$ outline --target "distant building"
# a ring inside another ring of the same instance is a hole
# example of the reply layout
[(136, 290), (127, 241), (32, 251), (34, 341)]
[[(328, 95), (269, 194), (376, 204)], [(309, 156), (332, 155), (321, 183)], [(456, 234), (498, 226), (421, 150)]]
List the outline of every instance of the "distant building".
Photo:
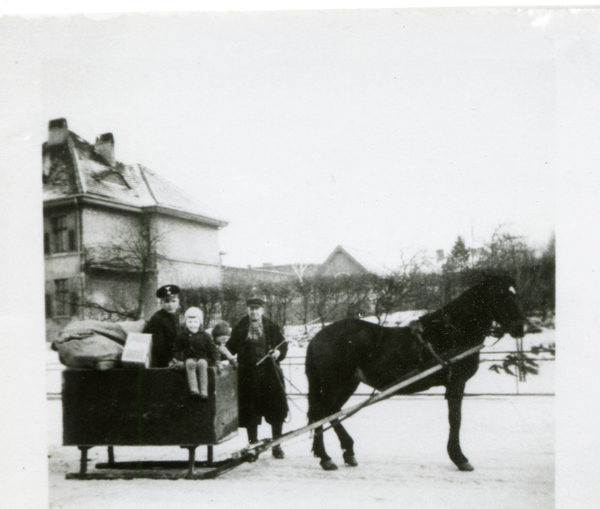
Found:
[(391, 272), (388, 268), (376, 259), (371, 253), (352, 248), (340, 246), (339, 244), (319, 268), (319, 274), (327, 276), (335, 276), (343, 274), (351, 275), (360, 274), (370, 274), (385, 275)]
[(115, 160), (115, 142), (112, 133), (101, 134), (92, 145), (69, 130), (65, 119), (50, 120), (48, 140), (42, 147), (45, 277), (47, 335), (49, 339), (72, 319), (107, 318), (114, 311), (126, 313), (141, 306), (146, 318), (158, 308), (154, 291), (163, 284), (174, 283), (181, 286), (218, 285), (220, 280), (219, 232), (227, 223), (206, 210), (195, 200), (158, 175), (138, 164), (126, 165)]
[(259, 270), (265, 272), (274, 272), (286, 274), (295, 278), (300, 279), (313, 276), (319, 272), (321, 265), (317, 264), (305, 264), (301, 263), (278, 265), (274, 265), (270, 263), (266, 263), (259, 267), (252, 268), (255, 270)]
[(347, 247), (337, 246), (322, 264), (301, 264), (301, 263), (277, 265), (266, 263), (259, 267), (240, 268), (223, 266), (223, 282), (232, 282), (245, 283), (252, 285), (268, 282), (290, 281), (317, 276), (330, 276), (364, 274), (389, 274), (391, 271), (376, 259), (371, 253)]

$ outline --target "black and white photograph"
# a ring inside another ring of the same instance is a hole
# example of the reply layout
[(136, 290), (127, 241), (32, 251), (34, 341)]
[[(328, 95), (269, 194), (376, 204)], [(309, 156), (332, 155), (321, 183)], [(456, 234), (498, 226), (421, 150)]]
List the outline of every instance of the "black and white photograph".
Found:
[(7, 507), (67, 509), (196, 507), (233, 508), (365, 507), (431, 509), (596, 507), (600, 476), (593, 460), (600, 447), (595, 302), (598, 284), (596, 239), (600, 118), (600, 13), (596, 7), (541, 6), (397, 7), (181, 9), (173, 7), (32, 13), (9, 9), (0, 15), (0, 76), (3, 300), (0, 315), (5, 334), (0, 357), (2, 477), (9, 488)]

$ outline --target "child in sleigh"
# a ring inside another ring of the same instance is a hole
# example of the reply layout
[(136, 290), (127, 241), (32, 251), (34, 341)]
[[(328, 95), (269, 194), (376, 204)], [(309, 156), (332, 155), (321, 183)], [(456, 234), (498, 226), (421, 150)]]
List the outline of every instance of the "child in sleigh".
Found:
[(216, 366), (219, 373), (221, 365), (219, 352), (210, 335), (200, 328), (203, 321), (203, 313), (199, 308), (191, 307), (184, 313), (185, 323), (183, 330), (176, 337), (173, 349), (173, 358), (168, 367), (175, 369), (185, 369), (191, 396), (196, 399), (208, 400), (208, 366)]

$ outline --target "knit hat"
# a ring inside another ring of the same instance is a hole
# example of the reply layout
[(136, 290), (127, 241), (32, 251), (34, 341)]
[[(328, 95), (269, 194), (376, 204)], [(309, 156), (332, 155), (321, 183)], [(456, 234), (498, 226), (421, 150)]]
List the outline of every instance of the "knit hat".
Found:
[(231, 329), (228, 323), (224, 321), (219, 323), (212, 329), (211, 334), (213, 338), (216, 338), (220, 336), (230, 336), (231, 334)]
[(185, 318), (199, 318), (202, 322), (203, 318), (203, 313), (199, 308), (195, 307), (191, 307), (186, 310), (186, 311), (184, 315)]

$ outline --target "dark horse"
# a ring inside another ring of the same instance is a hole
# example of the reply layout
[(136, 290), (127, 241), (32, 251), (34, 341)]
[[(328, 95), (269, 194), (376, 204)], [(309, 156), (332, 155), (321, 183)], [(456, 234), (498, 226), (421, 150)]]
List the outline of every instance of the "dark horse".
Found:
[[(380, 391), (391, 386), (400, 379), (423, 370), (437, 363), (440, 358), (448, 358), (466, 349), (482, 344), (491, 331), (494, 322), (500, 326), (497, 337), (507, 332), (514, 337), (523, 337), (526, 320), (517, 303), (515, 280), (508, 276), (487, 276), (484, 280), (441, 309), (421, 317), (408, 327), (384, 327), (356, 319), (348, 319), (333, 323), (317, 333), (308, 346), (306, 358), (306, 373), (309, 385), (309, 422), (315, 422), (339, 411), (355, 391), (361, 381)], [(461, 421), (461, 407), (466, 381), (476, 373), (479, 365), (479, 353), (475, 353), (400, 391), (400, 395), (426, 390), (434, 386), (446, 386), (445, 398), (448, 402), (450, 431), (447, 449), (450, 458), (461, 471), (469, 471), (474, 469), (461, 451), (459, 436)], [(345, 464), (356, 466), (352, 439), (339, 421), (333, 421), (333, 427), (341, 443)], [(321, 426), (316, 430), (312, 449), (324, 470), (336, 470), (337, 466), (326, 453)]]

